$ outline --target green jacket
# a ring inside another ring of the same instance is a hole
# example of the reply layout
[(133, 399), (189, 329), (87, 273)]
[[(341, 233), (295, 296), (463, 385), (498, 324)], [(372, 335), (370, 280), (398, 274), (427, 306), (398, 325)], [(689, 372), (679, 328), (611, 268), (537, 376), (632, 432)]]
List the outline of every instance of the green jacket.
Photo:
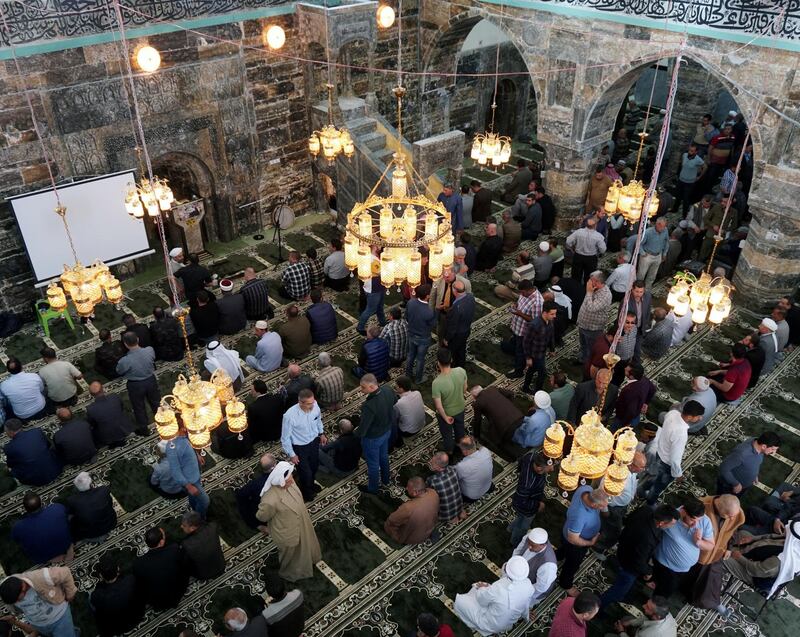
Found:
[(394, 417), (394, 406), (397, 401), (397, 396), (390, 386), (384, 385), (368, 396), (361, 407), (361, 421), (354, 433), (359, 437), (372, 439), (380, 437), (390, 430)]

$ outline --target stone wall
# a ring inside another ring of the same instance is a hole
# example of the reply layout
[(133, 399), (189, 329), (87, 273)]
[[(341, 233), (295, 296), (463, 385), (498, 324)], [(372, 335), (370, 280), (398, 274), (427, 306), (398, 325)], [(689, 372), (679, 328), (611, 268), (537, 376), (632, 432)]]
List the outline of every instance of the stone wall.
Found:
[[(228, 241), (258, 223), (258, 206), (240, 207), (251, 202), (288, 195), (298, 213), (310, 208), (311, 172), (306, 149), (307, 130), (302, 66), (261, 51), (261, 20), (207, 28), (198, 33), (182, 31), (150, 37), (147, 41), (162, 52), (162, 66), (157, 74), (134, 78), (149, 152), (154, 164), (183, 156), (187, 165), (198, 166), (209, 186), (204, 233), (210, 241)], [(120, 73), (120, 52), (115, 44), (99, 44), (20, 59), (26, 85), (35, 88), (31, 95), (50, 155), (55, 178), (60, 181), (137, 168), (136, 146), (130, 114), (130, 99)], [(0, 198), (51, 186), (19, 78), (11, 60), (0, 65), (0, 80), (4, 88), (0, 122)], [(20, 237), (6, 203), (0, 217), (0, 308), (22, 310), (39, 294), (32, 289), (31, 275)], [(286, 53), (296, 54), (301, 51), (291, 15), (269, 21), (282, 23), (287, 33)], [(216, 42), (215, 36), (235, 43)]]

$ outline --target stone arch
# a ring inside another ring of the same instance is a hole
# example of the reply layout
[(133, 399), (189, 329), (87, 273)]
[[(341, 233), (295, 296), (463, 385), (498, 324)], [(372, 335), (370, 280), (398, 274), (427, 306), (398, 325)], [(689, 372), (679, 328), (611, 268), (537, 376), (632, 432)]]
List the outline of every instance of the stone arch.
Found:
[[(587, 111), (585, 119), (578, 128), (580, 132), (576, 140), (582, 147), (589, 148), (604, 140), (606, 135), (612, 132), (618, 111), (627, 94), (646, 68), (661, 59), (675, 59), (680, 51), (676, 49), (663, 51), (646, 59), (639, 58), (616, 70), (602, 81), (595, 89), (595, 98)], [(745, 121), (752, 122), (756, 115), (752, 99), (740, 91), (737, 86), (719, 74), (711, 62), (695, 51), (683, 51), (683, 58), (700, 66), (733, 96), (739, 109), (745, 117)], [(755, 157), (761, 157), (761, 135), (758, 127), (754, 127), (751, 131)], [(680, 87), (680, 71), (678, 81)]]
[[(177, 199), (190, 199), (199, 198), (203, 200), (205, 208), (205, 216), (201, 223), (204, 241), (228, 241), (233, 223), (230, 212), (218, 195), (213, 175), (207, 164), (194, 154), (180, 151), (171, 151), (157, 157), (152, 161), (154, 173), (168, 179)], [(176, 245), (183, 245), (182, 231), (168, 216), (165, 226), (168, 238)]]
[(373, 75), (368, 71), (349, 67), (356, 66), (363, 66), (365, 61), (367, 66), (373, 66), (374, 49), (373, 44), (367, 39), (359, 35), (349, 38), (339, 46), (335, 53), (337, 62), (343, 65), (336, 69), (336, 82), (339, 97), (346, 96), (364, 98), (373, 90)]
[[(423, 122), (430, 127), (427, 131), (423, 130), (423, 135), (441, 132), (452, 127), (449, 122), (450, 106), (450, 99), (456, 91), (456, 78), (454, 74), (458, 71), (463, 43), (475, 26), (483, 20), (490, 22), (507, 40), (514, 48), (527, 75), (530, 89), (521, 87), (518, 77), (512, 78), (519, 96), (526, 96), (532, 93), (538, 106), (541, 102), (540, 87), (531, 73), (528, 56), (524, 44), (508, 23), (501, 23), (498, 15), (483, 8), (472, 7), (455, 16), (437, 30), (423, 57), (422, 68), (426, 74), (421, 78), (420, 90), (423, 106)], [(431, 126), (432, 118), (425, 115), (436, 113), (446, 113), (446, 120), (442, 126)], [(477, 110), (481, 112), (475, 125), (483, 126), (483, 103)]]

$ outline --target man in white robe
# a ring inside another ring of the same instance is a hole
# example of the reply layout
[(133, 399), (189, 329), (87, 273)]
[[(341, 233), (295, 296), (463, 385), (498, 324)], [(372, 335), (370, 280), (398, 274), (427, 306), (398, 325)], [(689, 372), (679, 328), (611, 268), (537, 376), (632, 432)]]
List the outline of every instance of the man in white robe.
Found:
[(515, 555), (504, 565), (504, 576), (491, 585), (485, 582), (476, 582), (467, 594), (457, 594), (454, 607), (455, 614), (471, 629), (485, 636), (508, 631), (520, 618), (527, 618), (534, 593), (534, 587), (528, 578), (529, 570), (528, 562), (521, 556)]
[(203, 363), (207, 371), (212, 374), (216, 369), (221, 368), (226, 372), (233, 382), (234, 390), (238, 390), (244, 378), (240, 360), (239, 353), (235, 350), (229, 350), (223, 344), (215, 340), (207, 343), (206, 359)]

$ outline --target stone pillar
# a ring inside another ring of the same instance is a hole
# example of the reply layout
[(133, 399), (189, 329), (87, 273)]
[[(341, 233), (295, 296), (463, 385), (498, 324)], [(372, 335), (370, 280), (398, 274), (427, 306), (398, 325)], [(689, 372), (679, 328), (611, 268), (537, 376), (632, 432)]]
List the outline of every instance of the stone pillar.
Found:
[(750, 230), (735, 272), (733, 282), (736, 289), (736, 302), (754, 309), (762, 309), (769, 306), (779, 297), (793, 292), (800, 281), (800, 218), (797, 214), (797, 203), (800, 199), (800, 171), (776, 166), (766, 166), (758, 182), (757, 188), (752, 191), (749, 200), (750, 208), (753, 218), (750, 224)]
[(451, 182), (455, 188), (459, 188), (463, 169), (463, 152), (465, 137), (463, 131), (451, 131), (412, 143), (412, 159), (415, 170), (424, 180), (428, 180), (437, 171), (442, 168), (447, 169), (447, 181)]
[(599, 148), (593, 148), (587, 151), (579, 152), (571, 148), (550, 142), (540, 141), (546, 152), (546, 174), (543, 181), (547, 193), (553, 200), (557, 212), (554, 230), (567, 230), (573, 228), (576, 215), (583, 213), (588, 185), (591, 175), (592, 159), (599, 152)]

